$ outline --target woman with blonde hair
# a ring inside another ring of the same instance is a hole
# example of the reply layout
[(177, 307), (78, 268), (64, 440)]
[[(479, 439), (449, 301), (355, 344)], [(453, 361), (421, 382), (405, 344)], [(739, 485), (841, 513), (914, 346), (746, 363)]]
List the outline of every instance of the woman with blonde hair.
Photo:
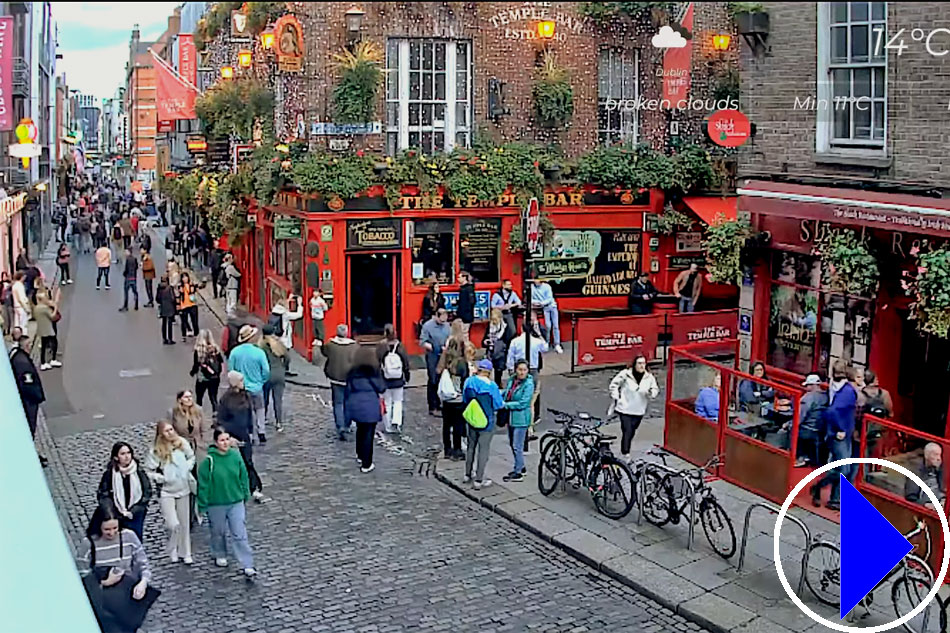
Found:
[(482, 346), (486, 351), (487, 357), (492, 361), (495, 383), (502, 388), (502, 376), (506, 366), (508, 344), (513, 335), (508, 329), (502, 310), (498, 308), (491, 309), (489, 323), (482, 342)]
[(216, 414), (218, 406), (218, 393), (223, 363), (223, 356), (208, 329), (202, 329), (197, 337), (193, 353), (193, 364), (190, 374), (196, 378), (195, 388), (196, 400), (198, 407), (203, 406), (203, 395), (208, 392), (212, 410)]
[(180, 555), (186, 565), (193, 564), (190, 533), (190, 511), (191, 495), (197, 491), (196, 481), (191, 473), (195, 465), (195, 454), (190, 444), (176, 432), (172, 424), (166, 420), (160, 420), (157, 424), (153, 446), (145, 461), (145, 469), (153, 483), (162, 485), (159, 504), (168, 534), (167, 553), (172, 563), (177, 563)]
[(176, 404), (167, 412), (166, 419), (171, 421), (175, 431), (190, 444), (195, 454), (197, 463), (201, 462), (207, 454), (207, 448), (210, 444), (209, 433), (211, 425), (205, 417), (202, 408), (195, 403), (194, 394), (189, 390), (179, 391), (176, 397)]
[(270, 375), (263, 388), (264, 405), (266, 414), (269, 401), (273, 402), (273, 408), (277, 433), (283, 432), (283, 398), (289, 361), (288, 350), (283, 341), (274, 334), (268, 334), (263, 337), (260, 345), (266, 354), (270, 370)]

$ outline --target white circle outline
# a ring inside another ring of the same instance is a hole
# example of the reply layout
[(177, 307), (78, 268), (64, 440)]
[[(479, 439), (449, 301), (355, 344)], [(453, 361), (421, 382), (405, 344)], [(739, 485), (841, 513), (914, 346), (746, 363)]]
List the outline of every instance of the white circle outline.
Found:
[[(820, 624), (837, 631), (847, 633), (851, 631), (861, 631), (865, 633), (882, 633), (904, 624), (924, 611), (936, 597), (947, 575), (950, 564), (950, 527), (945, 514), (936, 496), (920, 477), (903, 466), (893, 462), (877, 458), (856, 458), (852, 457), (831, 462), (810, 473), (799, 482), (788, 495), (777, 516), (773, 536), (773, 558), (778, 577), (789, 598), (809, 617)], [(868, 627), (847, 626), (824, 618), (811, 610), (793, 591), (784, 573), (780, 555), (780, 538), (782, 523), (793, 501), (809, 482), (825, 472), (840, 466), (863, 463), (872, 464), (886, 468), (892, 468), (914, 481), (928, 497), (938, 513), (944, 536), (944, 551), (941, 570), (925, 600), (907, 614), (889, 623)]]

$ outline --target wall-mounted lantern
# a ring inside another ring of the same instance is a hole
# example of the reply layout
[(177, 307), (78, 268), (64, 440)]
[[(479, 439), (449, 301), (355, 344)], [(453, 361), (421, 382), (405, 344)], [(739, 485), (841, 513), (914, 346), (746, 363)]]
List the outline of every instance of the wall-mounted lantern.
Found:
[(231, 66), (225, 66), (220, 68), (220, 75), (222, 79), (228, 80), (233, 79), (234, 75), (234, 68)]
[(249, 68), (252, 63), (252, 55), (251, 51), (247, 50), (242, 50), (238, 52), (238, 65), (242, 68)]
[(554, 39), (556, 32), (556, 23), (552, 20), (543, 20), (538, 22), (537, 26), (538, 38), (541, 40), (546, 42)]
[(261, 45), (264, 50), (271, 50), (274, 44), (275, 36), (272, 26), (268, 26), (268, 28), (262, 32), (260, 36), (261, 40)]
[(360, 40), (360, 33), (364, 16), (366, 12), (357, 6), (353, 6), (344, 13), (348, 43), (352, 44)]
[(715, 34), (712, 38), (713, 49), (717, 51), (724, 51), (728, 49), (730, 45), (731, 41), (731, 35), (727, 34)]

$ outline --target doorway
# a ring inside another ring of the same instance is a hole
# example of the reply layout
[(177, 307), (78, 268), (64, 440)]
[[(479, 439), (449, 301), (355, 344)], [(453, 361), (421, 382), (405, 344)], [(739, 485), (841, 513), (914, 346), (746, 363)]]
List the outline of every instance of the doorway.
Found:
[(398, 284), (398, 255), (394, 253), (371, 253), (349, 255), (349, 292), (350, 318), (354, 338), (361, 336), (379, 336), (383, 334), (384, 326), (389, 323), (396, 325), (396, 288)]
[(910, 426), (942, 438), (946, 431), (948, 407), (950, 396), (946, 386), (950, 381), (950, 342), (933, 335), (922, 334), (917, 327), (917, 323), (908, 317), (904, 318), (902, 338), (900, 349), (900, 369), (898, 387), (898, 394), (910, 400), (912, 409)]

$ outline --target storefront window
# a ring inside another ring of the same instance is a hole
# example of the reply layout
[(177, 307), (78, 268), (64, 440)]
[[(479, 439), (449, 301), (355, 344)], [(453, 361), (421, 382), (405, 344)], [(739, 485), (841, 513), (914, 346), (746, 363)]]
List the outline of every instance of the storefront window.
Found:
[(454, 262), (455, 220), (422, 220), (415, 223), (414, 236), (412, 242), (412, 276), (414, 284), (422, 284), (427, 280), (434, 279), (441, 283), (452, 283), (455, 279)]
[(816, 333), (818, 322), (818, 292), (781, 285), (774, 285), (772, 289), (769, 330), (769, 353), (768, 364), (783, 369), (801, 374), (813, 372)]
[(821, 271), (819, 258), (791, 252), (775, 251), (773, 262), (773, 277), (776, 281), (804, 286), (812, 288), (819, 288), (821, 283)]
[(277, 241), (276, 266), (276, 272), (278, 276), (286, 276), (286, 264), (287, 242), (280, 240), (282, 241)]
[(816, 371), (826, 376), (835, 362), (840, 359), (854, 366), (866, 367), (868, 360), (868, 346), (871, 328), (871, 303), (860, 299), (848, 298), (842, 295), (826, 293), (822, 295), (820, 339), (821, 338), (819, 363)]
[(302, 268), (302, 245), (300, 241), (294, 241), (285, 242), (286, 256), (286, 277), (291, 281), (294, 293), (299, 293)]
[(499, 281), (499, 255), (501, 240), (501, 219), (461, 219), (460, 224), (460, 250), (459, 261), (460, 269), (471, 273), (475, 282), (489, 283)]

